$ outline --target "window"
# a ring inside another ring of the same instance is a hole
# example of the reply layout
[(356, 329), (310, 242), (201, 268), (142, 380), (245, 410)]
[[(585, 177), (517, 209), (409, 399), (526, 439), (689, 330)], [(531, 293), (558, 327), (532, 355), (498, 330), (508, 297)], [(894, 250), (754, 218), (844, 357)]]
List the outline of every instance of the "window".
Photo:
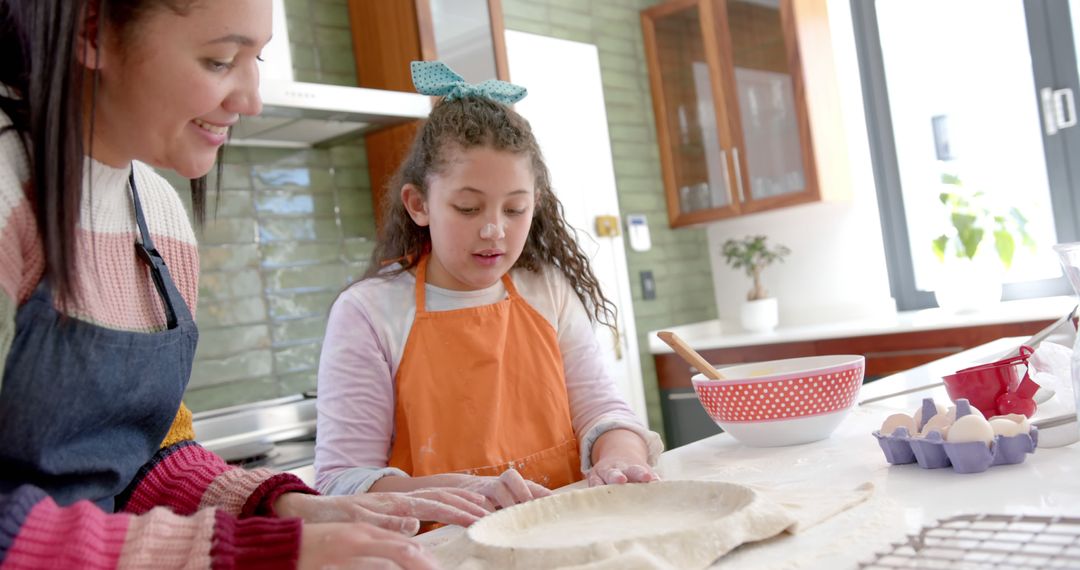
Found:
[[(952, 240), (948, 247), (960, 245), (942, 193), (980, 202), (988, 211), (1003, 217), (1016, 239), (1011, 267), (1003, 275), (1005, 299), (1070, 293), (1051, 244), (1080, 240), (1076, 197), (1080, 191), (1080, 137), (1073, 95), (1080, 92), (1070, 3), (1045, 0), (851, 0), (861, 74), (891, 289), (901, 310), (934, 307), (933, 291), (945, 268), (935, 252), (934, 241), (943, 234)], [(975, 262), (998, 264), (995, 243), (991, 237), (980, 245)]]

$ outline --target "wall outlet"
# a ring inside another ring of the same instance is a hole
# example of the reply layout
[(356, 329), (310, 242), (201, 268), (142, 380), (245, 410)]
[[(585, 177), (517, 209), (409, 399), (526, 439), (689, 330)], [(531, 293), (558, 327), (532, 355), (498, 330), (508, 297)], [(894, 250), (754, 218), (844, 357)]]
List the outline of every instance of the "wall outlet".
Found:
[(654, 300), (656, 297), (656, 286), (652, 271), (641, 271), (640, 276), (642, 291), (642, 296), (644, 300)]

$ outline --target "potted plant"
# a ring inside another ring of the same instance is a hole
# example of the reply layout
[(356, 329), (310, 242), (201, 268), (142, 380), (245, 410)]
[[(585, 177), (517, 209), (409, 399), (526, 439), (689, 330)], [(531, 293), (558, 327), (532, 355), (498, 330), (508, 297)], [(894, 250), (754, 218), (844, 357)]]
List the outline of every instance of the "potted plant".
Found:
[(770, 246), (767, 242), (767, 237), (762, 235), (744, 237), (740, 239), (729, 239), (723, 244), (721, 252), (727, 264), (737, 270), (741, 269), (752, 279), (753, 287), (748, 293), (746, 302), (741, 308), (740, 315), (743, 328), (753, 332), (765, 332), (774, 329), (778, 323), (778, 307), (777, 300), (769, 296), (763, 284), (761, 276), (764, 269), (775, 262), (782, 262), (784, 257), (791, 252), (788, 248), (779, 244)]
[(1010, 268), (1018, 243), (1033, 250), (1036, 244), (1026, 229), (1027, 220), (1016, 207), (996, 207), (985, 193), (966, 188), (954, 174), (944, 174), (941, 181), (951, 188), (940, 193), (939, 197), (948, 219), (947, 230), (932, 241), (933, 253), (945, 266), (935, 290), (935, 297), (940, 307), (957, 312), (973, 311), (999, 302), (1001, 298), (1003, 273)]

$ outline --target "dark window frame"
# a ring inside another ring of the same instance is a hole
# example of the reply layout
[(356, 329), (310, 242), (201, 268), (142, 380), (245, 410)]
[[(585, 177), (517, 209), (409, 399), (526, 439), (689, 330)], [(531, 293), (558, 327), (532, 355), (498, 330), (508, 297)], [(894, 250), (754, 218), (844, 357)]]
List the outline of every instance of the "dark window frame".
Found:
[[(874, 180), (876, 186), (890, 288), (899, 309), (910, 310), (936, 307), (933, 291), (917, 290), (905, 213), (877, 19), (876, 0), (850, 0)], [(1070, 88), (1080, 97), (1080, 82), (1068, 3), (1043, 0), (1024, 0), (1037, 101), (1039, 87)], [(1080, 128), (1073, 127), (1049, 136), (1041, 127), (1054, 218), (1058, 243), (1080, 241)], [(1072, 294), (1071, 289), (1064, 277), (1053, 279), (1004, 284), (1002, 300)]]

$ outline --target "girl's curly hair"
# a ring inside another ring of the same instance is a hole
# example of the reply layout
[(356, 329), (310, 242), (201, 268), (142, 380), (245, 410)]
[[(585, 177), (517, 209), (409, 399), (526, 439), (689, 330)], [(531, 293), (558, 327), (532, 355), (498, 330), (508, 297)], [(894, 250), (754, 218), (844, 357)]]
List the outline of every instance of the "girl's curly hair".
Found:
[[(505, 105), (482, 97), (470, 96), (452, 100), (441, 100), (435, 106), (414, 140), (408, 155), (388, 183), (383, 202), (383, 223), (370, 265), (363, 278), (395, 276), (416, 266), (424, 252), (430, 249), (430, 233), (427, 227), (417, 226), (409, 215), (400, 197), (400, 189), (407, 184), (415, 185), (426, 198), (429, 187), (428, 178), (446, 166), (448, 149), (484, 147), (530, 156), (535, 181), (536, 203), (530, 231), (522, 253), (513, 267), (538, 272), (544, 264), (553, 265), (565, 275), (593, 321), (601, 323), (617, 331), (616, 307), (603, 293), (586, 256), (577, 243), (565, 218), (563, 207), (551, 188), (550, 175), (528, 121)], [(399, 262), (402, 266), (389, 271), (383, 269), (390, 262)]]

